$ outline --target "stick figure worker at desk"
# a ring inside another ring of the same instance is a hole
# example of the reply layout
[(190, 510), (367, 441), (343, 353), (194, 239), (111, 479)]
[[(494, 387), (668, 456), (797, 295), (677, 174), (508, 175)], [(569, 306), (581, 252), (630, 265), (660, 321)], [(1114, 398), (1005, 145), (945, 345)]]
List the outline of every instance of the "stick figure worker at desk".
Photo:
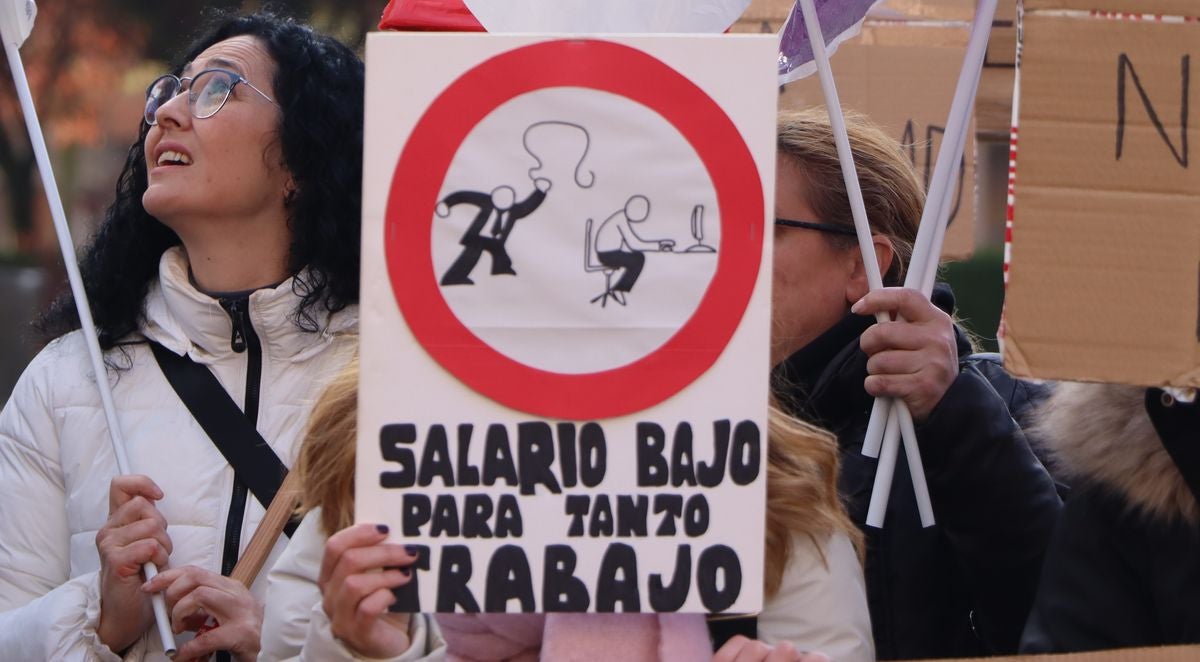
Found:
[(619, 279), (612, 289), (619, 303), (624, 304), (624, 294), (629, 292), (637, 281), (645, 263), (644, 251), (658, 251), (669, 252), (673, 250), (675, 243), (672, 239), (648, 240), (639, 238), (632, 224), (644, 222), (650, 213), (650, 202), (644, 195), (634, 195), (628, 199), (624, 207), (608, 217), (596, 231), (594, 242), (597, 260), (604, 266), (623, 270)]

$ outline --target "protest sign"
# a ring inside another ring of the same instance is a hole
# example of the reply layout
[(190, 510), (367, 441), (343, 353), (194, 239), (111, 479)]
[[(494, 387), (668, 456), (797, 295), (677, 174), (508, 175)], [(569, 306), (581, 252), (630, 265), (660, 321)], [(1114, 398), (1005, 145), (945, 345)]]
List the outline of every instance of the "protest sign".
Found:
[(1041, 0), (1027, 2), (1019, 77), (1019, 128), (1003, 340), (1006, 368), (1018, 376), (1156, 385), (1200, 386), (1200, 344), (1198, 340), (1198, 286), (1200, 279), (1200, 177), (1187, 148), (1197, 140), (1197, 86), (1190, 83), (1193, 59), (1200, 54), (1200, 21), (1169, 12), (1195, 11), (1194, 3), (1168, 0), (1152, 2)]
[[(968, 27), (867, 22), (859, 38), (841, 45), (834, 66), (842, 107), (864, 113), (902, 143), (924, 183), (928, 188), (969, 35)], [(957, 195), (942, 253), (944, 258), (966, 258), (973, 252), (975, 204), (974, 140), (967, 140), (958, 172)], [(780, 103), (782, 107), (799, 108), (823, 105), (819, 82), (810, 77), (786, 85)]]
[(368, 38), (363, 223), (362, 330), (356, 521), (389, 524), (393, 540), (421, 549), (414, 581), (401, 594), (400, 608), (415, 611), (756, 611), (762, 603), (770, 264), (766, 214), (773, 206), (776, 41), (760, 36), (563, 38), (529, 36), (373, 34)]
[[(1186, 646), (1148, 647), (1060, 654), (999, 656), (984, 658), (992, 662), (1191, 662), (1200, 658), (1200, 646)], [(982, 658), (943, 659), (939, 662), (974, 662)]]

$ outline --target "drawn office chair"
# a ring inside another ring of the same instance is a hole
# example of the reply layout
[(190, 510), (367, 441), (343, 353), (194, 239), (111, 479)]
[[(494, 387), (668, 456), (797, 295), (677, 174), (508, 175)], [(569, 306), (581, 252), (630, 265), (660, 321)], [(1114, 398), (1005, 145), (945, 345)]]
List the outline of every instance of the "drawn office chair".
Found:
[(584, 269), (587, 273), (602, 271), (605, 277), (605, 287), (604, 291), (590, 300), (593, 304), (600, 301), (602, 308), (606, 306), (606, 302), (610, 298), (620, 305), (625, 305), (625, 303), (612, 288), (612, 278), (616, 269), (600, 263), (594, 250), (595, 240), (592, 229), (594, 224), (593, 219), (588, 218), (585, 225), (584, 262)]

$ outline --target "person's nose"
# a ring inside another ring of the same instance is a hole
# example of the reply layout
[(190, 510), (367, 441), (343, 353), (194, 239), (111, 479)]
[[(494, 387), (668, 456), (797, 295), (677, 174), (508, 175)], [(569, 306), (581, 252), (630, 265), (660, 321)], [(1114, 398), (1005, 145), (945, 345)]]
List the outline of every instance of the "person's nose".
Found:
[(180, 92), (158, 108), (155, 112), (156, 121), (158, 125), (167, 127), (178, 128), (190, 124), (192, 118), (188, 105), (187, 92)]

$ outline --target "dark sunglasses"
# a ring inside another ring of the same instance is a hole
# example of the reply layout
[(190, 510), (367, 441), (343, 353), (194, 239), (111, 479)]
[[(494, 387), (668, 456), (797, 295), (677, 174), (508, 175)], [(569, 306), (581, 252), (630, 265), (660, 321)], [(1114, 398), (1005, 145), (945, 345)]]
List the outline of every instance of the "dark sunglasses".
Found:
[(854, 227), (809, 221), (784, 219), (776, 217), (774, 225), (786, 227), (809, 229), (818, 231), (851, 236), (856, 236), (856, 231)]

